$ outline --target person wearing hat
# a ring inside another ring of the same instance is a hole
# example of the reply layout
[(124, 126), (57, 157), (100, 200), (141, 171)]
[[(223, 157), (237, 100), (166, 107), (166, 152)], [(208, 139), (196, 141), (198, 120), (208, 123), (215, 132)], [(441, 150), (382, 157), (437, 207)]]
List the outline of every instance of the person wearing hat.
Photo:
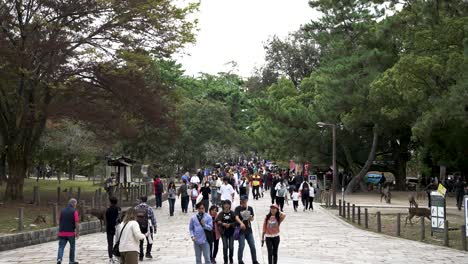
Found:
[(236, 225), (236, 221), (235, 214), (231, 208), (231, 200), (226, 200), (222, 202), (222, 211), (218, 215), (216, 219), (216, 224), (218, 224), (221, 236), (223, 243), (223, 250), (224, 264), (228, 264), (228, 259), (229, 257), (229, 264), (233, 264), (234, 246), (234, 230)]
[(246, 239), (249, 246), (253, 264), (258, 264), (256, 253), (255, 243), (252, 228), (251, 222), (254, 221), (254, 212), (252, 207), (248, 205), (248, 197), (244, 195), (240, 199), (240, 206), (236, 207), (235, 211), (236, 221), (239, 225), (241, 229), (239, 238), (238, 259), (238, 264), (244, 264), (243, 260), (243, 253), (245, 246)]
[(280, 225), (284, 220), (287, 214), (281, 213), (278, 205), (272, 204), (270, 207), (270, 212), (267, 214), (263, 224), (262, 243), (262, 247), (266, 239), (268, 258), (268, 264), (278, 264), (278, 249), (280, 241)]

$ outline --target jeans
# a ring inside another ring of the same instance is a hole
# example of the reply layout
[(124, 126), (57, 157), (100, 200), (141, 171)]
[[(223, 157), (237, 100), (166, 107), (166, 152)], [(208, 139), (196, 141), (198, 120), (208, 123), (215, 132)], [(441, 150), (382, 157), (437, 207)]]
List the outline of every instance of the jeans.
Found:
[(219, 247), (219, 238), (218, 240), (214, 240), (213, 243), (210, 243), (210, 251), (211, 259), (215, 259), (217, 255)]
[(280, 208), (281, 212), (282, 212), (284, 207), (285, 197), (281, 197), (277, 196), (276, 199), (276, 203)]
[(206, 212), (207, 210), (207, 213), (210, 207), (209, 206), (209, 199), (203, 199), (202, 201), (204, 205), (205, 209)]
[[(192, 203), (192, 207), (193, 211), (195, 211), (196, 205), (196, 197), (195, 199), (191, 199)], [(205, 209), (206, 211), (206, 208)]]
[(168, 199), (169, 205), (170, 216), (173, 216), (174, 215), (175, 203), (175, 199)]
[(213, 189), (211, 189), (211, 201), (213, 205), (217, 205), (218, 203), (218, 197), (217, 188)]
[(252, 263), (257, 263), (256, 251), (254, 237), (252, 232), (245, 234), (241, 232), (239, 239), (238, 259), (238, 260), (239, 263), (243, 263), (242, 258), (243, 260), (243, 253), (245, 246), (245, 241), (246, 239), (250, 249), (252, 259)]
[(182, 196), (181, 199), (181, 204), (182, 212), (187, 213), (188, 206), (189, 202), (189, 196)]
[(228, 261), (228, 248), (229, 250), (229, 259), (232, 263), (234, 252), (234, 236), (232, 235), (230, 236), (222, 236), (223, 246), (223, 251), (224, 263), (227, 263)]
[(108, 233), (107, 234), (107, 238), (108, 252), (108, 256), (109, 258), (113, 258), (113, 254), (114, 236), (116, 234)]
[(307, 196), (302, 196), (302, 203), (304, 207), (304, 210), (307, 210), (309, 207), (309, 197)]
[(266, 243), (268, 254), (268, 264), (277, 264), (278, 262), (278, 249), (280, 241), (280, 237), (278, 236), (274, 237), (266, 237)]
[(194, 247), (196, 259), (196, 264), (202, 264), (201, 254), (202, 256), (202, 253), (205, 261), (205, 264), (211, 264), (210, 255), (210, 247), (207, 241), (203, 244), (198, 244), (194, 242)]
[(75, 261), (75, 236), (70, 236), (72, 237), (59, 237), (59, 246), (57, 259), (58, 261), (62, 261), (65, 245), (66, 247), (67, 242), (69, 242), (70, 246), (69, 263), (74, 263)]
[(162, 194), (155, 194), (156, 202), (156, 208), (161, 208), (162, 206)]

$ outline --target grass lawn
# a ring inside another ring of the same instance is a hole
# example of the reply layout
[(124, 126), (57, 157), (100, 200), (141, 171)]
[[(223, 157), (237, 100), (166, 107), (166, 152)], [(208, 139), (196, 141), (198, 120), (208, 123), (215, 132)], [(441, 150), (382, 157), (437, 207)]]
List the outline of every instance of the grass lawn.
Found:
[[(39, 229), (49, 227), (53, 225), (52, 217), (53, 209), (53, 205), (51, 205), (57, 201), (57, 187), (61, 186), (61, 204), (62, 208), (66, 204), (68, 196), (67, 192), (62, 191), (66, 189), (73, 188), (73, 196), (77, 195), (78, 186), (81, 188), (81, 199), (86, 201), (89, 205), (95, 192), (100, 186), (98, 185), (93, 185), (93, 181), (74, 181), (62, 180), (59, 186), (58, 180), (40, 180), (37, 183), (35, 179), (25, 179), (24, 192), (24, 202), (7, 202), (0, 206), (0, 234), (12, 233), (17, 232), (18, 224), (18, 207), (24, 207), (24, 222), (25, 230), (32, 229)], [(33, 200), (33, 187), (38, 185), (40, 194), (40, 206), (36, 206), (29, 203)], [(29, 227), (35, 219), (39, 215), (46, 217), (46, 224), (41, 224), (36, 227)], [(0, 188), (1, 197), (3, 198), (6, 185), (5, 183)]]
[[(401, 237), (407, 239), (421, 241), (421, 222), (419, 218), (415, 217), (412, 219), (413, 225), (409, 223), (405, 226), (405, 219), (407, 215), (407, 209), (400, 209), (394, 210), (385, 208), (369, 208), (369, 227), (368, 231), (377, 232), (377, 221), (376, 212), (381, 211), (382, 234), (393, 236), (396, 236), (397, 224), (397, 213), (400, 212), (401, 216)], [(460, 226), (464, 225), (464, 219), (460, 214), (448, 212), (447, 217), (450, 228), (457, 228), (457, 230), (449, 231), (449, 246), (453, 248), (462, 250), (462, 246)], [(431, 237), (431, 222), (427, 218), (424, 220), (425, 226), (425, 240), (422, 242), (442, 246), (444, 245), (444, 238), (443, 233), (435, 233)], [(361, 207), (361, 225), (357, 225), (357, 208), (356, 211), (355, 224), (350, 220), (348, 222), (358, 228), (365, 229), (364, 224), (364, 209)], [(338, 215), (338, 210), (330, 210), (333, 214)]]

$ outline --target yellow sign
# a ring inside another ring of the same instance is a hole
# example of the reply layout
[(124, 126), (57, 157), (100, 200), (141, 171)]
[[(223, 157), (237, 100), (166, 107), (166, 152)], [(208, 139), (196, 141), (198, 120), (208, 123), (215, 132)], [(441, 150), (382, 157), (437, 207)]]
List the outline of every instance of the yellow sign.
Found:
[(443, 196), (445, 196), (447, 190), (446, 189), (443, 185), (439, 183), (437, 191), (439, 193)]

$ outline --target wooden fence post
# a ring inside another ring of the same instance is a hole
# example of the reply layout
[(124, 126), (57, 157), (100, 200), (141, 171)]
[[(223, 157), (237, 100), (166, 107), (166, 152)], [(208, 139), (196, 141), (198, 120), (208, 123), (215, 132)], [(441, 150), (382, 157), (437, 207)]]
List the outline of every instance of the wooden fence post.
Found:
[(377, 218), (377, 232), (380, 233), (381, 233), (381, 214), (379, 210), (376, 214)]
[(396, 236), (400, 237), (401, 235), (401, 213), (398, 213), (397, 216), (397, 221), (396, 232)]
[(425, 221), (424, 217), (421, 217), (421, 241), (424, 241), (425, 239)]
[(468, 250), (467, 247), (466, 229), (466, 227), (464, 224), (463, 227), (462, 225), (460, 229), (461, 231), (461, 236), (462, 246), (462, 250), (466, 251)]
[(338, 207), (339, 211), (339, 216), (342, 216), (342, 210), (341, 212), (342, 208), (341, 200), (340, 198), (338, 203), (339, 205), (339, 209)]
[(19, 208), (18, 209), (18, 231), (23, 231), (24, 229), (24, 209), (25, 208), (21, 207)]
[(356, 208), (358, 209), (357, 214), (358, 221), (358, 225), (361, 225), (361, 207), (359, 206)]
[(365, 224), (365, 228), (368, 229), (368, 209), (367, 208), (363, 209), (365, 210), (365, 220), (364, 218)]
[(355, 204), (352, 204), (352, 222), (355, 223)]
[(53, 213), (52, 211), (53, 215), (52, 213), (53, 226), (57, 226), (58, 222), (57, 220), (58, 220), (57, 218), (58, 208), (57, 204), (54, 204), (53, 209)]
[(348, 201), (347, 206), (347, 219), (350, 220), (350, 209), (351, 211), (350, 207), (350, 203)]
[(59, 185), (57, 188), (57, 204), (60, 205), (61, 195), (61, 188)]
[(447, 220), (445, 220), (444, 227), (444, 246), (449, 247), (450, 243), (449, 242), (449, 221)]
[(78, 187), (77, 196), (77, 201), (80, 202), (81, 198), (81, 187)]

